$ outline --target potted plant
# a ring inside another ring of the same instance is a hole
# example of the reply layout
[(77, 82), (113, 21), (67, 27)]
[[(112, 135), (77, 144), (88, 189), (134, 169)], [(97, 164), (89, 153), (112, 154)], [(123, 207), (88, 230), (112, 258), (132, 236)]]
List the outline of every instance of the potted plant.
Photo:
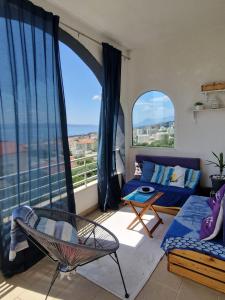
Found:
[(200, 110), (204, 109), (204, 104), (201, 102), (196, 102), (194, 105), (194, 109), (196, 110)]
[(218, 168), (219, 168), (219, 174), (217, 175), (212, 175), (210, 176), (212, 184), (212, 188), (215, 192), (219, 190), (222, 185), (225, 184), (225, 175), (223, 175), (223, 173), (225, 166), (224, 156), (222, 152), (218, 155), (213, 152), (211, 153), (214, 155), (215, 159), (214, 161), (208, 160), (206, 161), (208, 162), (207, 165), (213, 165)]

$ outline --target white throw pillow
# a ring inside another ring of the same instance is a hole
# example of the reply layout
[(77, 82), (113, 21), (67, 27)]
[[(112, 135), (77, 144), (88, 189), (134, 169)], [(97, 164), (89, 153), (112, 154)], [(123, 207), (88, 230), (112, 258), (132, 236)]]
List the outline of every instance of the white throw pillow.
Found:
[(171, 186), (175, 186), (184, 188), (185, 180), (185, 178), (186, 168), (182, 168), (181, 166), (175, 166), (173, 171), (172, 176), (171, 176), (169, 185)]

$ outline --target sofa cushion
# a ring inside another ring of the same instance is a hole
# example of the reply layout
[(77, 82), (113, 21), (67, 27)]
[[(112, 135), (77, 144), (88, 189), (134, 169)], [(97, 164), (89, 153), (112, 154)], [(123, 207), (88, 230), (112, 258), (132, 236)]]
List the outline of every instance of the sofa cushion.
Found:
[(142, 174), (141, 178), (139, 179), (142, 181), (150, 182), (152, 178), (155, 168), (155, 164), (151, 162), (147, 161), (143, 161)]
[(151, 179), (152, 184), (153, 183), (157, 183), (160, 184), (162, 180), (164, 174), (165, 168), (165, 166), (161, 165), (155, 164), (155, 167), (153, 175)]
[(170, 186), (163, 185), (150, 182), (143, 182), (139, 180), (133, 179), (129, 181), (123, 186), (122, 192), (122, 196), (128, 195), (128, 194), (132, 192), (139, 187), (144, 185), (149, 186), (154, 188), (158, 191), (160, 191), (164, 193), (156, 202), (155, 204), (158, 205), (168, 207), (182, 207), (188, 197), (194, 193), (194, 190), (187, 188), (182, 188)]

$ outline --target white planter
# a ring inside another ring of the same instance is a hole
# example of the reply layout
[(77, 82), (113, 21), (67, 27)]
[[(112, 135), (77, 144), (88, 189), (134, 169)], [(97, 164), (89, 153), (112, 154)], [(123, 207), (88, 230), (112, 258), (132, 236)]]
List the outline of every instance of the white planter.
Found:
[(203, 110), (204, 109), (204, 105), (195, 105), (194, 108), (196, 110)]

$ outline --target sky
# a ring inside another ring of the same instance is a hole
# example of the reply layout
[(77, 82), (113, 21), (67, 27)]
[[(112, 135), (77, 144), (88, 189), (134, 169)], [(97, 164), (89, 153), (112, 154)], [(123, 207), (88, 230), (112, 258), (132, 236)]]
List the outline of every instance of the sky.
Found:
[(94, 74), (86, 64), (67, 46), (60, 41), (60, 54), (62, 73), (64, 90), (66, 106), (67, 116), (67, 124), (85, 124), (98, 125), (99, 121), (100, 108), (101, 98), (101, 92), (102, 88)]
[[(98, 125), (99, 121), (101, 98), (101, 94), (102, 88), (94, 74), (86, 64), (67, 46), (60, 41), (60, 54), (64, 89), (67, 115), (67, 124), (92, 125)], [(154, 124), (174, 119), (174, 107), (169, 97), (163, 93), (158, 91), (151, 91), (145, 93), (139, 97), (135, 104), (133, 111), (133, 122), (134, 126), (140, 125)]]
[(154, 124), (174, 119), (174, 109), (173, 104), (169, 97), (163, 93), (158, 91), (151, 91), (145, 93), (139, 97), (134, 106), (133, 111), (133, 122), (134, 126), (141, 125), (148, 125), (146, 124), (142, 124), (145, 123)]

